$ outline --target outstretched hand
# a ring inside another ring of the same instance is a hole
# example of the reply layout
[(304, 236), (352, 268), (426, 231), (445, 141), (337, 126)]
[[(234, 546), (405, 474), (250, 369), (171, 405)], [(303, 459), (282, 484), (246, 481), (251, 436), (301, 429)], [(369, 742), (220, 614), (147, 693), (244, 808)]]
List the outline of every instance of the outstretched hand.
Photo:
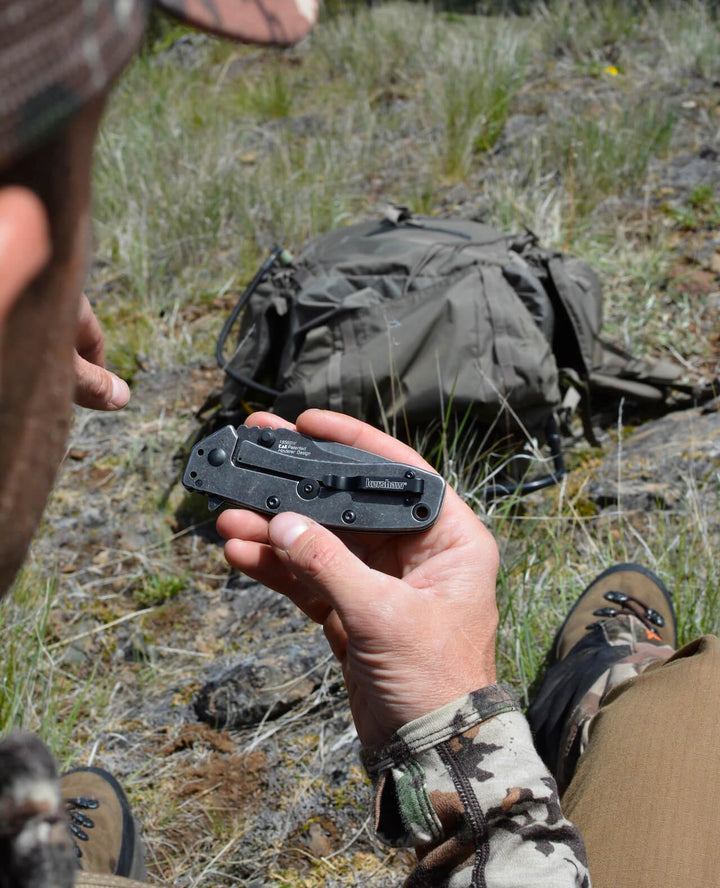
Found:
[[(401, 726), (471, 691), (495, 682), (495, 633), (497, 622), (495, 591), (498, 555), (494, 538), (453, 490), (448, 488), (438, 521), (430, 530), (415, 534), (336, 534), (305, 517), (284, 512), (271, 519), (246, 510), (227, 510), (218, 518), (217, 529), (227, 540), (225, 551), (229, 563), (256, 580), (286, 595), (311, 618), (322, 625), (333, 651), (341, 664), (360, 741), (367, 746), (384, 741)], [(349, 445), (422, 468), (431, 468), (413, 449), (356, 419), (326, 411), (310, 410), (298, 417), (296, 428), (304, 434)], [(247, 426), (294, 427), (272, 414), (256, 413), (247, 420)]]
[(93, 409), (110, 411), (124, 408), (130, 399), (130, 391), (126, 382), (105, 368), (105, 358), (103, 333), (87, 297), (83, 294), (81, 298), (74, 363), (75, 379), (75, 393), (74, 400), (77, 405)]

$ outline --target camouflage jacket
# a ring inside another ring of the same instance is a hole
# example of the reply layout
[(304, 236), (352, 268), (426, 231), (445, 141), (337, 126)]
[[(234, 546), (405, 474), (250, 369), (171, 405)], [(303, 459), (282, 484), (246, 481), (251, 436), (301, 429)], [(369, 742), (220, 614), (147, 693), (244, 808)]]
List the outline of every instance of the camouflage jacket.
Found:
[(373, 783), (375, 829), (381, 840), (390, 845), (415, 847), (419, 863), (406, 882), (406, 888), (463, 888), (469, 886), (480, 888), (541, 888), (589, 888), (590, 883), (582, 838), (561, 812), (556, 785), (534, 749), (529, 728), (513, 693), (503, 685), (494, 685), (475, 692), (401, 728), (385, 745), (363, 750), (363, 763)]

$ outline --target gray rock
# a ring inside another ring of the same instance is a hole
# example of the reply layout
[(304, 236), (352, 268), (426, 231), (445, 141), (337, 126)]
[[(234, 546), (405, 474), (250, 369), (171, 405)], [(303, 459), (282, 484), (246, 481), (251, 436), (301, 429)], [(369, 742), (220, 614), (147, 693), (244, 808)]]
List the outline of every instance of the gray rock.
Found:
[(323, 664), (328, 658), (329, 650), (320, 626), (309, 631), (293, 633), (273, 640), (258, 653), (249, 654), (242, 662), (227, 669), (204, 685), (195, 699), (194, 708), (198, 718), (216, 727), (231, 729), (278, 718), (305, 699), (322, 683), (324, 674)]
[(717, 502), (720, 485), (714, 482), (720, 477), (720, 411), (693, 409), (674, 413), (644, 425), (626, 439), (606, 457), (588, 488), (590, 497), (601, 509), (621, 507), (628, 510), (676, 509), (682, 512), (690, 489), (698, 489), (707, 500)]
[(720, 187), (720, 156), (714, 148), (707, 146), (695, 154), (682, 154), (673, 158), (661, 168), (659, 179), (665, 188), (673, 188), (679, 191), (692, 192), (700, 186)]

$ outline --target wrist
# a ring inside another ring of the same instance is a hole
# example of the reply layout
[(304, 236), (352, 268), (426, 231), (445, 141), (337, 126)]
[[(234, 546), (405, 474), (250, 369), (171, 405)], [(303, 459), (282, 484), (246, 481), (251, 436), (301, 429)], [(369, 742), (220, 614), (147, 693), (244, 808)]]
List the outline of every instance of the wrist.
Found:
[(372, 780), (381, 772), (467, 730), (501, 713), (522, 709), (518, 699), (510, 687), (502, 683), (494, 683), (471, 692), (405, 724), (385, 741), (376, 745), (364, 747), (361, 751), (362, 763)]

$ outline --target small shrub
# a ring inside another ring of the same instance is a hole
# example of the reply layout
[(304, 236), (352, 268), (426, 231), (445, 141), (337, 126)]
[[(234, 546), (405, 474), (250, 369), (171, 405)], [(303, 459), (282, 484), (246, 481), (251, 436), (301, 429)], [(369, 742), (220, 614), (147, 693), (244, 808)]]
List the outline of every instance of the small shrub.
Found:
[(142, 586), (133, 593), (135, 600), (140, 607), (151, 607), (159, 605), (173, 599), (182, 591), (187, 588), (187, 578), (183, 576), (167, 575), (152, 575), (144, 579)]

